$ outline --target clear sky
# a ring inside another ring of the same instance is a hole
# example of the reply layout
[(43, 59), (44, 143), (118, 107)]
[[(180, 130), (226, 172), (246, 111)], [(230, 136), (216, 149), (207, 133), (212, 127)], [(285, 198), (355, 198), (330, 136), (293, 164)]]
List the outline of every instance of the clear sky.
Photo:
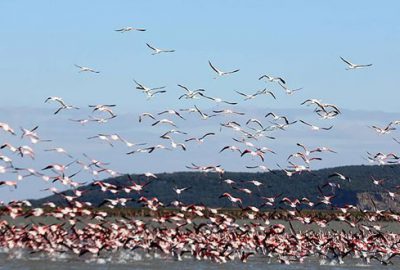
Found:
[[(209, 92), (231, 99), (237, 95), (232, 90), (249, 91), (265, 86), (256, 79), (263, 73), (284, 76), (291, 87), (304, 87), (303, 96), (320, 98), (348, 109), (377, 110), (399, 112), (398, 100), (400, 40), (400, 3), (396, 1), (385, 1), (379, 4), (375, 1), (132, 1), (44, 1), (22, 1), (6, 0), (0, 2), (1, 44), (0, 42), (1, 106), (41, 106), (45, 97), (58, 95), (73, 103), (83, 105), (95, 102), (116, 102), (124, 112), (130, 111), (133, 104), (140, 96), (133, 88), (132, 78), (151, 85), (167, 85), (170, 92), (181, 93), (176, 87), (177, 83), (206, 88)], [(240, 73), (226, 80), (212, 81), (213, 74), (206, 63), (210, 60), (223, 69), (241, 68)], [(373, 69), (347, 72), (339, 56), (347, 58), (356, 63), (374, 63)], [(74, 63), (92, 67), (102, 71), (100, 76), (78, 75)], [(162, 48), (176, 49), (175, 54), (151, 56), (146, 41)], [(125, 26), (134, 26), (148, 29), (145, 33), (133, 32), (122, 34), (112, 31)], [(282, 100), (278, 103), (267, 105), (285, 108), (298, 106), (297, 101)], [(176, 102), (175, 96), (169, 94), (165, 99)], [(144, 103), (135, 103), (134, 107), (149, 107)]]
[[(179, 109), (193, 106), (193, 101), (177, 100), (183, 92), (176, 84), (206, 89), (208, 95), (240, 103), (234, 109), (245, 111), (249, 117), (256, 117), (269, 124), (264, 115), (272, 110), (293, 119), (306, 119), (321, 126), (335, 125), (331, 132), (313, 133), (304, 126), (298, 124), (289, 132), (276, 131), (272, 134), (279, 139), (261, 142), (280, 154), (266, 157), (266, 165), (276, 168), (276, 162), (285, 166), (287, 155), (300, 150), (295, 144), (299, 141), (312, 147), (327, 146), (336, 149), (339, 155), (326, 155), (314, 168), (365, 163), (366, 152), (389, 152), (398, 146), (390, 136), (379, 136), (369, 126), (374, 125), (382, 126), (393, 120), (400, 120), (399, 92), (400, 34), (400, 1), (176, 1), (28, 1), (4, 0), (0, 3), (1, 40), (0, 45), (0, 122), (7, 122), (15, 128), (40, 126), (38, 131), (43, 139), (53, 139), (52, 143), (36, 145), (37, 155), (35, 161), (13, 155), (4, 149), (0, 154), (9, 155), (18, 162), (18, 166), (33, 167), (38, 170), (52, 162), (69, 163), (69, 158), (41, 151), (50, 147), (64, 147), (76, 158), (83, 159), (82, 153), (111, 163), (110, 167), (120, 172), (141, 172), (182, 171), (192, 162), (202, 165), (219, 163), (228, 170), (245, 170), (245, 166), (259, 161), (253, 158), (245, 159), (234, 153), (217, 154), (224, 145), (234, 143), (230, 131), (219, 132), (219, 125), (225, 118), (202, 121), (191, 115), (187, 116), (188, 121), (178, 120), (178, 126), (194, 136), (200, 136), (209, 131), (219, 134), (203, 145), (188, 143), (190, 151), (178, 151), (126, 156), (127, 149), (121, 146), (112, 147), (97, 141), (89, 141), (87, 137), (102, 133), (118, 133), (131, 141), (151, 144), (164, 143), (158, 136), (169, 128), (151, 127), (151, 121), (139, 124), (137, 120), (138, 113), (146, 111), (155, 113), (168, 108)], [(116, 104), (117, 118), (106, 125), (89, 124), (85, 126), (70, 122), (69, 118), (86, 118), (90, 113), (87, 104)], [(344, 112), (337, 119), (326, 123), (313, 116), (311, 108), (299, 105), (307, 98), (316, 98), (336, 105)], [(12, 194), (8, 188), (0, 188), (0, 198), (6, 200), (47, 195), (39, 191), (50, 184), (24, 181)], [(276, 83), (267, 83), (257, 80), (263, 74), (282, 76), (290, 88), (304, 87), (293, 96), (287, 96)], [(141, 92), (134, 88), (133, 78), (151, 87), (166, 86), (167, 93), (148, 101)], [(43, 103), (48, 96), (61, 96), (67, 103), (82, 107), (80, 111), (65, 111), (55, 116), (56, 105)], [(274, 92), (277, 100), (265, 96), (244, 102), (234, 90), (252, 94), (265, 87)], [(223, 70), (241, 69), (237, 74), (213, 80), (215, 75), (208, 65), (208, 59)], [(348, 71), (340, 56), (360, 64), (373, 63), (373, 67)], [(175, 49), (174, 53), (153, 56), (145, 42), (164, 49)], [(30, 143), (1, 132), (1, 143), (8, 142), (18, 145)], [(146, 32), (119, 33), (113, 30), (127, 26), (146, 28)], [(201, 99), (196, 103), (204, 110), (226, 107)], [(92, 67), (101, 73), (79, 73), (74, 64)], [(68, 173), (76, 173), (77, 168), (72, 168)], [(178, 136), (177, 142), (186, 139)], [(82, 180), (92, 180), (86, 175)]]

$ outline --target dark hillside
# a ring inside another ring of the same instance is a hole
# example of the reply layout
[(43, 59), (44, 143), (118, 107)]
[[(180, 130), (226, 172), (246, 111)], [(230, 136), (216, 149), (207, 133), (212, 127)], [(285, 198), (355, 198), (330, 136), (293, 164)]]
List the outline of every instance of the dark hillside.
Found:
[[(333, 190), (329, 185), (322, 189), (325, 195), (330, 195), (333, 191), (336, 196), (333, 201), (336, 206), (347, 204), (360, 205), (365, 208), (371, 208), (373, 204), (364, 199), (371, 195), (379, 204), (386, 204), (387, 190), (396, 191), (396, 186), (400, 184), (400, 166), (366, 166), (362, 165), (331, 168), (318, 170), (311, 173), (305, 172), (287, 177), (284, 171), (277, 171), (264, 173), (234, 172), (227, 172), (220, 178), (218, 174), (212, 173), (190, 172), (163, 173), (157, 174), (158, 178), (152, 181), (140, 194), (134, 191), (127, 193), (122, 190), (118, 193), (102, 192), (98, 186), (88, 185), (79, 189), (87, 192), (78, 200), (91, 202), (94, 206), (98, 206), (104, 199), (123, 198), (133, 198), (137, 200), (141, 195), (149, 198), (156, 197), (167, 206), (171, 201), (178, 200), (186, 204), (197, 204), (202, 203), (211, 207), (232, 207), (231, 203), (225, 198), (218, 198), (223, 192), (230, 192), (233, 196), (241, 197), (245, 206), (249, 205), (260, 206), (263, 202), (261, 196), (271, 196), (279, 194), (292, 199), (306, 197), (313, 201), (318, 202), (320, 194), (316, 186), (322, 186), (328, 182), (339, 183), (340, 189)], [(133, 185), (126, 175), (103, 180), (120, 188)], [(59, 195), (53, 195), (33, 202), (36, 206), (49, 201), (66, 205), (66, 200)], [(235, 181), (237, 187), (250, 189), (254, 194), (250, 195), (235, 189), (222, 181), (226, 179), (231, 179)], [(350, 182), (334, 177), (328, 177), (336, 171), (351, 178)], [(130, 175), (136, 183), (144, 183), (148, 181), (144, 175)], [(174, 192), (173, 187), (193, 187), (179, 196)], [(371, 176), (380, 179), (385, 179), (383, 186), (373, 185)], [(255, 180), (264, 183), (259, 188), (246, 181)], [(391, 207), (398, 207), (396, 198), (392, 203)], [(138, 207), (138, 203), (134, 202), (127, 205)], [(72, 191), (68, 191), (64, 194), (71, 195)], [(364, 198), (361, 203), (360, 198)]]

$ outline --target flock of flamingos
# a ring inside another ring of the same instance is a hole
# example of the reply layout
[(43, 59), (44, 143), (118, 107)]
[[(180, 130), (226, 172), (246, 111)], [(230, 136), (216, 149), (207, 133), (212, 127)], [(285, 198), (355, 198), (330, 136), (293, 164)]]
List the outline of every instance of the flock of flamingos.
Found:
[[(395, 223), (400, 222), (400, 215), (390, 209), (361, 209), (356, 205), (335, 206), (332, 201), (342, 181), (351, 181), (351, 176), (338, 172), (329, 176), (324, 187), (319, 188), (319, 198), (316, 202), (306, 198), (289, 198), (282, 194), (270, 196), (259, 194), (266, 203), (261, 207), (249, 205), (241, 198), (241, 194), (255, 194), (262, 183), (256, 179), (244, 182), (239, 179), (226, 179), (224, 167), (214, 164), (191, 164), (186, 167), (191, 170), (218, 174), (226, 192), (220, 195), (220, 200), (229, 200), (233, 207), (240, 208), (246, 218), (238, 221), (221, 209), (200, 205), (189, 205), (179, 201), (181, 194), (187, 192), (190, 186), (174, 187), (176, 198), (174, 202), (161, 202), (157, 197), (147, 198), (144, 191), (157, 179), (157, 174), (146, 172), (146, 182), (129, 177), (129, 182), (122, 187), (94, 179), (90, 185), (111, 196), (98, 206), (82, 200), (80, 173), (87, 172), (94, 176), (119, 176), (118, 172), (110, 168), (109, 164), (84, 154), (85, 158), (80, 160), (61, 147), (47, 146), (55, 143), (42, 138), (38, 125), (31, 129), (14, 127), (6, 123), (0, 123), (0, 129), (3, 140), (0, 147), (0, 176), (4, 175), (0, 182), (0, 189), (16, 190), (22, 181), (33, 178), (53, 184), (64, 185), (63, 189), (52, 186), (46, 190), (61, 195), (65, 201), (64, 206), (48, 202), (37, 208), (26, 200), (3, 202), (1, 206), (0, 235), (0, 246), (5, 250), (22, 249), (30, 252), (58, 255), (68, 253), (72, 256), (102, 257), (119, 250), (171, 256), (177, 260), (206, 260), (221, 263), (237, 260), (245, 262), (256, 256), (265, 257), (266, 261), (286, 264), (303, 262), (312, 257), (317, 257), (333, 263), (343, 263), (348, 258), (357, 258), (364, 263), (392, 264), (395, 257), (400, 254), (400, 235), (387, 230), (380, 221)], [(160, 129), (159, 144), (134, 143), (116, 133), (108, 134), (95, 134), (87, 139), (94, 143), (117, 144), (127, 145), (127, 156), (147, 155), (150, 163), (152, 153), (162, 151), (167, 159), (170, 151), (189, 151), (192, 145), (198, 143), (207, 147), (207, 142), (222, 132), (231, 133), (233, 140), (221, 149), (214, 150), (222, 156), (229, 152), (249, 161), (247, 168), (262, 171), (270, 171), (265, 162), (268, 155), (276, 154), (273, 148), (269, 148), (275, 138), (271, 132), (278, 130), (289, 130), (292, 125), (298, 125), (316, 132), (330, 132), (334, 127), (329, 124), (318, 126), (314, 123), (268, 112), (263, 119), (254, 118), (238, 110), (238, 102), (213, 96), (204, 89), (193, 89), (180, 83), (176, 85), (183, 92), (177, 99), (193, 102), (191, 108), (162, 109), (158, 111), (141, 113), (138, 117), (141, 124)], [(286, 172), (287, 177), (311, 171), (312, 164), (319, 161), (324, 154), (336, 154), (336, 150), (326, 146), (311, 147), (297, 142), (298, 151), (289, 156), (287, 166), (280, 168)], [(258, 79), (265, 82), (265, 88), (249, 93), (238, 91), (234, 94), (243, 106), (251, 99), (277, 99), (278, 94), (267, 89), (273, 86), (283, 90), (282, 94), (289, 97), (302, 90), (289, 87), (285, 78), (265, 74)], [(106, 125), (119, 116), (114, 112), (116, 104), (89, 105), (92, 111), (90, 117), (71, 118), (78, 128), (89, 123), (96, 125)], [(337, 105), (310, 98), (300, 104), (310, 109), (316, 120), (328, 122), (342, 114)], [(210, 118), (219, 119), (220, 125), (213, 131), (206, 130), (201, 134), (189, 134), (179, 128), (179, 122), (185, 120), (189, 115), (199, 118), (199, 126)], [(153, 214), (149, 217), (112, 217), (104, 208), (126, 207), (132, 201), (137, 202)], [(68, 161), (63, 164), (51, 163), (45, 167), (33, 169), (36, 145), (45, 145), (41, 151), (53, 152)], [(45, 99), (46, 106), (54, 108), (54, 118), (68, 110), (79, 112), (80, 108), (59, 97), (52, 96)], [(166, 87), (151, 87), (135, 79), (133, 86), (143, 94), (143, 101), (155, 99), (167, 93)], [(370, 163), (382, 165), (399, 163), (400, 157), (393, 153), (380, 152), (367, 156)], [(235, 75), (240, 69), (220, 70), (220, 64), (205, 60), (205, 67), (219, 80)], [(302, 208), (312, 209), (322, 205), (334, 212), (329, 219), (307, 214)], [(383, 135), (395, 130), (400, 121), (392, 121), (385, 127), (371, 126), (371, 132), (376, 132)], [(372, 179), (374, 185), (383, 187), (392, 199), (398, 198), (397, 187), (386, 187), (383, 179)], [(75, 65), (80, 73), (86, 73), (90, 76), (102, 76), (101, 72), (90, 67)], [(152, 55), (178, 53), (171, 49), (161, 49), (146, 43)], [(371, 64), (360, 65), (341, 58), (348, 70), (371, 68)], [(288, 221), (275, 220), (273, 209), (287, 209)], [(198, 100), (208, 101), (218, 106), (212, 112), (199, 107)], [(341, 222), (348, 230), (335, 230), (327, 228), (331, 221)], [(18, 165), (18, 159), (30, 159), (33, 165), (27, 169)], [(122, 34), (147, 30), (129, 27), (116, 30)], [(176, 211), (161, 215), (159, 210), (172, 203)], [(10, 136), (20, 136), (21, 145), (14, 145), (9, 143)], [(305, 229), (296, 229), (295, 223), (302, 223)], [(73, 196), (64, 194), (67, 189), (73, 190)], [(311, 223), (320, 229), (308, 228)]]

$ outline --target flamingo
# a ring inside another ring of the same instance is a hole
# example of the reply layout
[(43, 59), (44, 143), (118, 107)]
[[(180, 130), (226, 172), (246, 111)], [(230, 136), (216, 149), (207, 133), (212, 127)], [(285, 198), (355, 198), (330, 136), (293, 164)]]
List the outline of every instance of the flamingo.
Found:
[(349, 66), (345, 69), (347, 70), (358, 69), (368, 67), (373, 65), (371, 64), (354, 64), (347, 60), (342, 57), (339, 58)]
[[(212, 61), (208, 61), (209, 66), (211, 67), (213, 71), (217, 73), (217, 75), (221, 77), (227, 75), (235, 73), (239, 71), (239, 69), (236, 69), (232, 71), (225, 72), (220, 70), (214, 66), (211, 62)], [(216, 79), (215, 77), (214, 79)]]
[(171, 53), (176, 51), (174, 50), (169, 50), (161, 49), (154, 47), (147, 43), (146, 42), (147, 47), (148, 47), (152, 50), (153, 50), (152, 56), (153, 55), (154, 55), (162, 53)]

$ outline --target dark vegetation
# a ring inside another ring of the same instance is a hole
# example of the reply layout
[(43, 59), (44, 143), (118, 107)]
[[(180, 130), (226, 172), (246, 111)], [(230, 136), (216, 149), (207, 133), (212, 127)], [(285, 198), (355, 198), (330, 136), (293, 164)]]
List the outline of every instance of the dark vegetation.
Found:
[[(233, 205), (227, 198), (219, 198), (222, 193), (229, 192), (234, 196), (242, 198), (244, 207), (250, 205), (258, 207), (265, 202), (261, 197), (268, 197), (282, 194), (277, 201), (285, 197), (293, 199), (306, 197), (316, 203), (320, 200), (321, 194), (318, 188), (329, 182), (340, 184), (340, 188), (333, 189), (329, 186), (322, 187), (323, 195), (336, 195), (332, 202), (334, 206), (342, 206), (348, 204), (360, 206), (360, 194), (368, 194), (378, 203), (383, 200), (382, 195), (389, 190), (395, 192), (400, 184), (400, 165), (370, 166), (362, 165), (358, 166), (349, 166), (323, 169), (310, 172), (304, 172), (289, 177), (282, 171), (276, 171), (263, 173), (237, 172), (227, 172), (221, 176), (215, 173), (189, 172), (161, 173), (157, 175), (158, 179), (150, 179), (143, 175), (130, 175), (136, 183), (145, 183), (152, 180), (140, 193), (133, 191), (126, 193), (122, 188), (133, 184), (126, 175), (103, 180), (106, 182), (117, 186), (120, 192), (116, 194), (101, 191), (99, 187), (89, 184), (78, 189), (85, 191), (79, 201), (92, 203), (93, 207), (99, 206), (105, 199), (126, 198), (133, 198), (134, 200), (127, 203), (127, 208), (139, 208), (143, 206), (136, 201), (143, 196), (149, 198), (156, 197), (164, 204), (165, 208), (173, 208), (170, 203), (177, 200), (185, 204), (203, 204), (208, 207), (237, 208), (237, 205)], [(35, 207), (47, 202), (53, 202), (59, 205), (68, 205), (67, 201), (60, 193), (39, 200), (31, 201)], [(231, 179), (235, 181), (237, 187), (250, 189), (253, 193), (250, 195), (238, 190), (222, 181), (226, 179)], [(351, 178), (350, 182), (334, 177), (329, 178), (335, 171)], [(192, 187), (178, 196), (172, 188)], [(373, 185), (372, 177), (385, 180), (382, 186)], [(374, 208), (373, 204), (367, 200), (362, 207), (370, 210)], [(246, 181), (256, 180), (263, 183), (259, 188)], [(312, 209), (327, 209), (326, 205), (320, 205)], [(71, 190), (63, 192), (64, 195), (73, 195)], [(287, 208), (284, 204), (278, 202), (277, 207)], [(303, 204), (298, 208), (307, 209), (308, 207)], [(265, 206), (265, 210), (271, 209)]]

